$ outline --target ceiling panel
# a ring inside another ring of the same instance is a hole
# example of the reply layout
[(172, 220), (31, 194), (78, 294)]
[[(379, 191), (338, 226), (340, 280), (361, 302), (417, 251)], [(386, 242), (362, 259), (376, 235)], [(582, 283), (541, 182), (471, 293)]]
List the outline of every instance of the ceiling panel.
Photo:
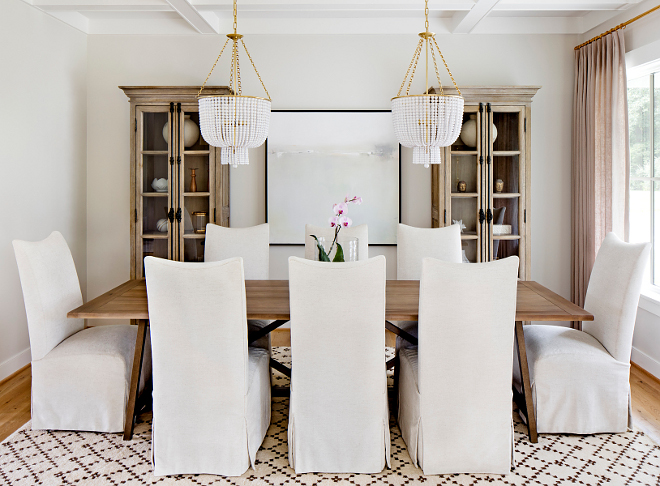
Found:
[[(313, 33), (336, 34), (393, 34), (415, 32), (423, 28), (423, 3), (418, 0), (323, 0), (239, 0), (239, 31), (248, 34), (296, 34)], [(231, 30), (233, 0), (22, 0), (88, 34), (212, 34)], [(542, 33), (582, 34), (595, 18), (604, 21), (637, 4), (642, 0), (430, 0), (430, 29), (439, 33), (540, 33), (537, 26), (542, 26)]]

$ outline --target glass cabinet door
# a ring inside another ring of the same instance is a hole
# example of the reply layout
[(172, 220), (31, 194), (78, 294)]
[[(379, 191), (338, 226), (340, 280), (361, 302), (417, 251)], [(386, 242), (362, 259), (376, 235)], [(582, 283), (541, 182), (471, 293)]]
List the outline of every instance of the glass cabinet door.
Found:
[(524, 195), (525, 171), (524, 163), (525, 159), (524, 107), (491, 106), (487, 113), (489, 123), (485, 126), (489, 157), (488, 163), (486, 204), (489, 209), (487, 216), (489, 237), (487, 247), (489, 261), (514, 255), (524, 258), (524, 245), (528, 243), (523, 240), (525, 219)]
[(136, 277), (144, 277), (143, 259), (147, 256), (154, 256), (162, 258), (173, 258), (172, 237), (173, 226), (169, 217), (174, 204), (171, 188), (174, 174), (170, 162), (172, 148), (169, 139), (170, 115), (168, 107), (136, 108), (136, 158), (137, 165), (135, 187), (135, 213), (136, 229), (135, 233), (136, 257)]
[(460, 136), (447, 152), (449, 157), (448, 164), (449, 176), (447, 180), (445, 190), (450, 199), (446, 204), (450, 209), (446, 224), (460, 223), (465, 226), (461, 235), (464, 260), (471, 262), (477, 262), (482, 261), (482, 249), (479, 243), (482, 230), (479, 218), (479, 212), (481, 205), (483, 180), (481, 167), (482, 131), (481, 114), (477, 106), (466, 106), (464, 114), (464, 127)]
[(179, 225), (179, 260), (190, 262), (204, 262), (204, 249), (206, 225), (215, 221), (215, 148), (208, 145), (200, 134), (198, 105), (184, 104), (177, 111), (179, 135), (178, 139), (177, 152), (179, 175), (180, 208), (182, 213)]

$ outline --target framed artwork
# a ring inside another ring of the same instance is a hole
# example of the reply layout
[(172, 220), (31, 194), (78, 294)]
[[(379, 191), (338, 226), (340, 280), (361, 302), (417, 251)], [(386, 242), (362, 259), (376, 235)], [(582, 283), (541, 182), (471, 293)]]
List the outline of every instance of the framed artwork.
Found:
[(397, 224), (400, 220), (400, 147), (396, 139), (389, 110), (375, 111), (313, 111), (284, 110), (271, 112), (269, 136), (266, 142), (266, 219), (270, 226), (270, 244), (304, 244), (304, 224), (328, 225), (334, 203), (343, 202), (346, 195), (363, 197), (362, 205), (350, 204), (348, 214), (354, 225), (369, 224), (369, 243), (373, 245), (396, 245)]

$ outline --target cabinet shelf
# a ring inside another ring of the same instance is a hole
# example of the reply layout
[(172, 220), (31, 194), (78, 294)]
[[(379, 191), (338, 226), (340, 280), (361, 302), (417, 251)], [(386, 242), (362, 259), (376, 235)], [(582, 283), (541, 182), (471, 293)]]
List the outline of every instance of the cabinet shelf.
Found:
[(519, 235), (493, 235), (493, 240), (517, 240), (521, 239), (521, 236)]
[(160, 232), (153, 231), (155, 232), (145, 232), (142, 234), (142, 238), (145, 239), (168, 239), (169, 237), (168, 232), (164, 233)]
[(186, 155), (207, 155), (211, 152), (208, 150), (184, 150), (183, 154)]
[(168, 197), (168, 192), (144, 192), (140, 194), (143, 196), (141, 197)]
[(169, 151), (167, 150), (142, 150), (139, 152), (143, 155), (169, 155)]
[(210, 192), (184, 192), (183, 195), (185, 197), (206, 197), (210, 196)]
[(478, 235), (477, 235), (476, 231), (464, 231), (461, 235), (461, 240), (474, 240), (478, 239)]
[(204, 233), (185, 233), (183, 236), (184, 239), (205, 239), (206, 234)]
[(478, 155), (478, 151), (476, 150), (452, 150), (451, 154), (457, 156), (467, 156), (474, 155), (474, 156)]
[(493, 196), (493, 198), (517, 198), (521, 196), (521, 194), (519, 193), (494, 193)]
[(503, 156), (513, 156), (520, 155), (521, 151), (517, 150), (519, 151), (493, 151), (493, 155), (494, 157)]
[(469, 192), (461, 193), (456, 193), (452, 192), (451, 195), (452, 198), (475, 198), (479, 196), (479, 194), (475, 192), (473, 192), (467, 193)]

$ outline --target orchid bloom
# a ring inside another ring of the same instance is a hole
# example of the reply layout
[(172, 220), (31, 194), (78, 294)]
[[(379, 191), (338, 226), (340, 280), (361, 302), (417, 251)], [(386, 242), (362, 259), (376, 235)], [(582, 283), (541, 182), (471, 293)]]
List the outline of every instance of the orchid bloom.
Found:
[(352, 224), (352, 220), (347, 216), (341, 216), (338, 221), (340, 226), (343, 227), (347, 228), (351, 226)]
[(333, 206), (333, 210), (335, 214), (335, 215), (339, 216), (343, 214), (347, 211), (347, 204), (345, 203), (340, 203), (338, 204), (334, 204)]
[(349, 197), (351, 196), (347, 194), (344, 200), (344, 203), (348, 204), (349, 203), (353, 203), (358, 204), (358, 205), (362, 203), (362, 198), (357, 196)]
[(339, 225), (339, 218), (338, 216), (334, 216), (330, 218), (329, 219), (329, 223), (331, 228), (333, 228)]

